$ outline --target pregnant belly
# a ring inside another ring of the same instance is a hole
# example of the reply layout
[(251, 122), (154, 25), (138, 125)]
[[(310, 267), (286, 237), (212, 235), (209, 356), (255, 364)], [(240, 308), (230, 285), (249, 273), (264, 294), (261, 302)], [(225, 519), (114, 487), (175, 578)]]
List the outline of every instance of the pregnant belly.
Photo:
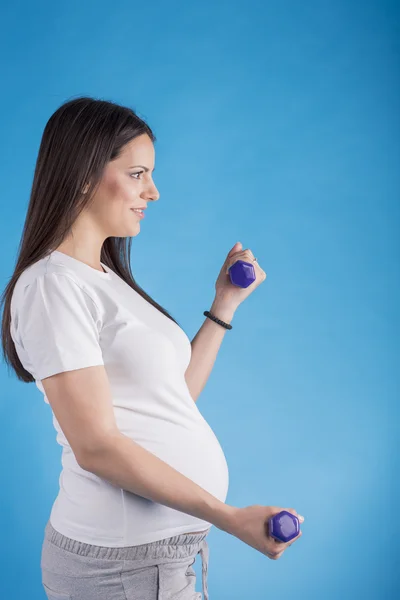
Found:
[[(145, 438), (142, 431), (129, 432), (131, 436), (136, 442), (210, 493), (221, 501), (225, 503), (229, 480), (228, 468), (223, 450), (211, 428), (205, 423), (198, 427), (188, 430), (181, 427), (177, 427), (170, 423), (164, 422), (157, 431), (154, 426), (147, 429), (147, 434)], [(199, 533), (198, 529), (192, 533)]]

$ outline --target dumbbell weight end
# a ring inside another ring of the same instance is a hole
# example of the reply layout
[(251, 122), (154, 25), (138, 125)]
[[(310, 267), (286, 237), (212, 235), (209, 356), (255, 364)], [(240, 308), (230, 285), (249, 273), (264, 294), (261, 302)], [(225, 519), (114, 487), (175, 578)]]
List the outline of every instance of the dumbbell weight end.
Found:
[(232, 284), (242, 288), (246, 288), (254, 282), (256, 278), (255, 270), (253, 264), (242, 260), (237, 260), (228, 270), (230, 278)]
[(269, 519), (268, 522), (269, 535), (275, 538), (279, 542), (283, 542), (285, 543), (298, 536), (300, 532), (300, 528), (299, 519), (293, 514), (287, 511), (281, 511)]

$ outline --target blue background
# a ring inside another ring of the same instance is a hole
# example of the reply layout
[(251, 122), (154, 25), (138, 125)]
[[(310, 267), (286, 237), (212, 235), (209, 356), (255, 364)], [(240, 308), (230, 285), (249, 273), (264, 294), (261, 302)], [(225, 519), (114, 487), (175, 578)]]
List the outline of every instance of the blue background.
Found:
[[(44, 126), (58, 106), (72, 97), (88, 95), (129, 105), (148, 121), (157, 136), (155, 181), (161, 196), (148, 212), (132, 247), (133, 272), (139, 284), (178, 320), (191, 340), (204, 321), (203, 311), (211, 307), (217, 274), (236, 240), (252, 250), (268, 277), (236, 311), (198, 406), (221, 442), (231, 471), (227, 503), (236, 506), (257, 504), (292, 507), (305, 516), (302, 537), (276, 562), (213, 526), (210, 535), (209, 587), (211, 600), (320, 600), (387, 599), (399, 593), (398, 505), (399, 331), (399, 138), (399, 2), (381, 1), (287, 1), (118, 2), (68, 1), (3, 4), (0, 34), (3, 92), (1, 98), (1, 288), (5, 287), (13, 270), (27, 208), (35, 163)], [(57, 492), (61, 448), (56, 444), (50, 409), (37, 388), (19, 381), (2, 364), (0, 433), (4, 460), (1, 467), (1, 590), (6, 598), (42, 600), (40, 556), (44, 527)], [(201, 556), (196, 557), (197, 591), (201, 591)]]

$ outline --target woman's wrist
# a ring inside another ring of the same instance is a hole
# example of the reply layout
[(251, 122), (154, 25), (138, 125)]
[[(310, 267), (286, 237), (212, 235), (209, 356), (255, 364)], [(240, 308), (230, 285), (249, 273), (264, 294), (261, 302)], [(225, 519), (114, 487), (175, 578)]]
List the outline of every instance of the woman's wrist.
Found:
[(216, 527), (225, 532), (231, 534), (234, 530), (234, 525), (237, 511), (237, 507), (223, 503), (216, 503), (219, 505), (213, 509), (213, 514), (208, 520), (213, 523)]
[(212, 314), (214, 316), (228, 324), (232, 321), (236, 308), (229, 305), (221, 299), (215, 298), (210, 309), (209, 310)]

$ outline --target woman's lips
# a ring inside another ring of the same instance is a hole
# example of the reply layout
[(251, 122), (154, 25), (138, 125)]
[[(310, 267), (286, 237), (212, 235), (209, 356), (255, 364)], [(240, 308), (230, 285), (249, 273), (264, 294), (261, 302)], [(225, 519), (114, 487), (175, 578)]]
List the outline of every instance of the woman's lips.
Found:
[(139, 212), (139, 211), (133, 209), (133, 208), (129, 209), (136, 215), (140, 218), (143, 219), (145, 216), (144, 211)]

